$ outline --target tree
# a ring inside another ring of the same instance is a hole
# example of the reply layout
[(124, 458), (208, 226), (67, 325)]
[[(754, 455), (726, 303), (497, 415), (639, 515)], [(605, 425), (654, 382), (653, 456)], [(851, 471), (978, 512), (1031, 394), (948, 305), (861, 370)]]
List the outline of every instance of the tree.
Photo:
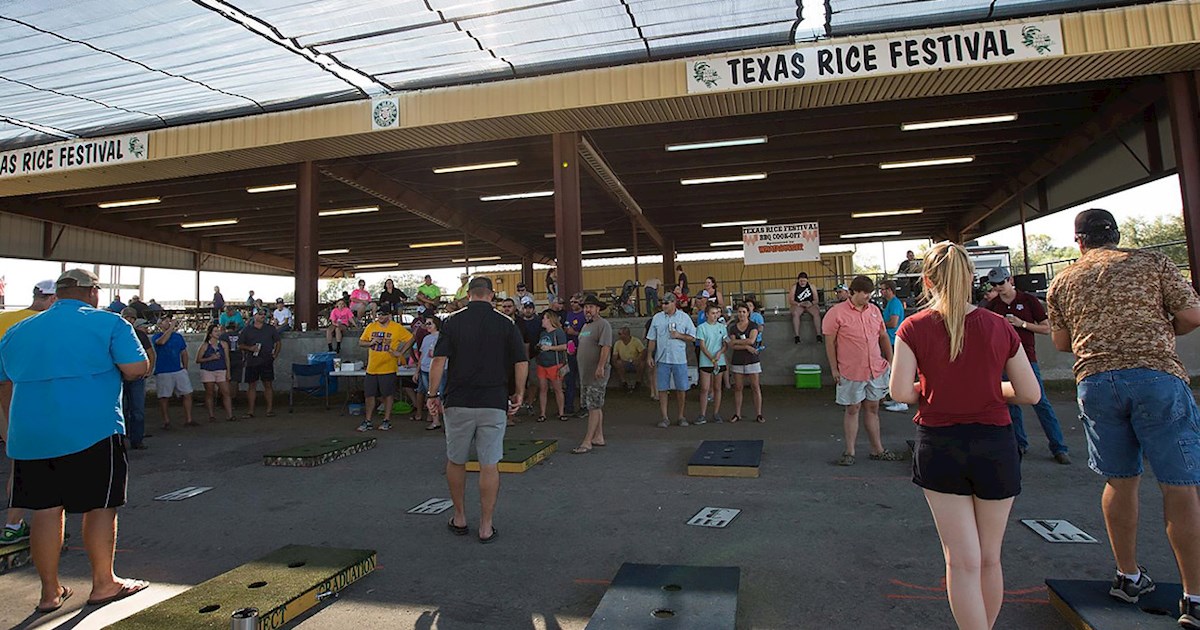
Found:
[[(341, 298), (343, 292), (350, 292), (357, 287), (358, 278), (336, 278), (327, 282), (319, 295), (319, 302), (324, 303), (331, 303)], [(417, 287), (423, 283), (423, 278), (411, 273), (402, 273), (390, 276), (396, 287), (414, 299)], [(382, 292), (386, 278), (369, 283), (365, 289), (373, 296), (377, 296)]]
[[(1041, 234), (1034, 234), (1026, 236), (1029, 247), (1029, 268), (1031, 273), (1038, 273), (1041, 264), (1078, 258), (1079, 254), (1078, 249), (1068, 246), (1055, 246), (1049, 235)], [(1010, 258), (1014, 273), (1023, 273), (1025, 264), (1024, 251), (1022, 247), (1011, 248)], [(1000, 244), (988, 241), (987, 245), (998, 245)]]
[(1143, 248), (1171, 243), (1178, 244), (1154, 248), (1168, 256), (1175, 264), (1187, 264), (1187, 248), (1184, 242), (1186, 237), (1182, 214), (1170, 214), (1148, 219), (1136, 217), (1129, 218), (1120, 224), (1121, 246), (1129, 248)]

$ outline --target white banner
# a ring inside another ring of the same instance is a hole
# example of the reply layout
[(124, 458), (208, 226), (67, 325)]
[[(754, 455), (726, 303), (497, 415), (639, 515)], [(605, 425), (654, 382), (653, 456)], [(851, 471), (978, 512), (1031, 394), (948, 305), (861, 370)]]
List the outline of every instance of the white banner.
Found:
[(819, 243), (819, 225), (815, 222), (783, 225), (767, 225), (743, 227), (743, 242), (744, 264), (748, 265), (816, 261), (820, 260)]
[(1051, 20), (950, 29), (913, 36), (862, 40), (833, 45), (819, 45), (776, 52), (756, 53), (688, 61), (686, 65), (688, 93), (698, 93), (755, 88), (1001, 63), (1032, 59), (1050, 58), (1064, 55), (1060, 22)]
[(89, 168), (113, 164), (141, 161), (148, 159), (148, 132), (118, 136), (77, 140), (36, 146), (7, 152), (0, 153), (0, 179)]
[(371, 109), (372, 129), (374, 130), (399, 128), (399, 118), (398, 97), (374, 98)]

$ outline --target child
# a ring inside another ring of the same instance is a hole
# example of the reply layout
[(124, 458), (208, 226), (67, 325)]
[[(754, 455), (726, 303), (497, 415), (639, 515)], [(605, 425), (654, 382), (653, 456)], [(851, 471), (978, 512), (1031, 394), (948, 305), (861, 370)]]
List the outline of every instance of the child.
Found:
[(694, 424), (701, 425), (706, 423), (706, 415), (710, 392), (713, 397), (713, 421), (717, 423), (723, 422), (719, 412), (722, 394), (720, 380), (726, 366), (725, 354), (727, 347), (727, 331), (724, 325), (719, 323), (720, 309), (717, 305), (710, 305), (705, 312), (706, 321), (699, 326), (696, 334), (699, 364), (700, 400), (700, 413)]

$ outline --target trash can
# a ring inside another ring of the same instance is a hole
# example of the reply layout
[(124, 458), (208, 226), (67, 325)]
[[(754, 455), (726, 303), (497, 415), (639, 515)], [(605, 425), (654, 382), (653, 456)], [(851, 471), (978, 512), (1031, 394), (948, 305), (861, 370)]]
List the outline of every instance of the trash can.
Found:
[(794, 370), (795, 388), (800, 389), (821, 389), (821, 366), (817, 364), (796, 364)]

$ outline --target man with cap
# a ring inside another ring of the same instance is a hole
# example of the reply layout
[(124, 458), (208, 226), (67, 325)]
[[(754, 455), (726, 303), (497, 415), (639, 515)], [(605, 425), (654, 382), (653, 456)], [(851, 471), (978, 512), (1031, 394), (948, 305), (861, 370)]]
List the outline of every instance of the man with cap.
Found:
[[(567, 416), (576, 415), (580, 417), (586, 414), (581, 405), (576, 412), (576, 402), (579, 396), (580, 375), (576, 351), (569, 349), (567, 354), (568, 370), (564, 385), (565, 399), (565, 412)], [(569, 348), (576, 348), (578, 344), (578, 336), (587, 320), (582, 308), (583, 294), (577, 292), (569, 298), (569, 308), (562, 313), (563, 329), (567, 336)]]
[(534, 305), (535, 301), (533, 294), (528, 292), (526, 284), (523, 282), (519, 282), (516, 286), (516, 293), (514, 297), (518, 303), (523, 307), (525, 304)]
[(377, 306), (376, 321), (367, 326), (359, 340), (359, 346), (368, 349), (368, 361), (364, 383), (366, 417), (357, 429), (360, 433), (373, 429), (373, 417), (377, 399), (382, 398), (384, 409), (384, 417), (379, 427), (380, 430), (391, 430), (390, 420), (396, 389), (398, 364), (401, 358), (406, 356), (413, 344), (413, 335), (407, 328), (392, 319), (392, 304), (384, 301)]
[(294, 326), (294, 319), (292, 311), (286, 305), (282, 298), (277, 298), (275, 310), (271, 313), (274, 325), (279, 332), (288, 332), (292, 330)]
[(605, 306), (595, 295), (589, 294), (584, 298), (583, 306), (586, 322), (580, 331), (577, 352), (577, 358), (582, 386), (582, 406), (588, 412), (588, 427), (581, 444), (570, 452), (574, 454), (590, 453), (593, 447), (604, 447), (606, 443), (603, 432), (603, 409), (610, 372), (610, 360), (613, 341), (612, 325), (599, 314)]
[(88, 604), (102, 605), (133, 595), (149, 586), (145, 581), (120, 579), (112, 572), (118, 507), (126, 502), (127, 462), (123, 438), (125, 430), (121, 412), (122, 379), (142, 378), (149, 370), (148, 358), (129, 323), (116, 314), (98, 309), (100, 278), (85, 270), (75, 268), (62, 274), (55, 283), (57, 301), (42, 313), (14, 325), (0, 341), (0, 382), (11, 381), (14, 385), (6, 453), (13, 461), (11, 506), (33, 510), (30, 549), (42, 586), (37, 612), (57, 611), (74, 592), (59, 582), (58, 565), (63, 541), (64, 512), (83, 514), (83, 543), (91, 566), (92, 584)]
[[(534, 303), (532, 299), (528, 301), (522, 301), (519, 314), (515, 321), (527, 347), (527, 356), (529, 361), (532, 365), (541, 349), (538, 345), (542, 331), (542, 319), (536, 312)], [(535, 370), (530, 370), (524, 402), (524, 411), (533, 412), (533, 404), (537, 399), (538, 383)]]
[(1074, 353), (1080, 416), (1087, 430), (1090, 468), (1107, 478), (1101, 503), (1117, 570), (1108, 594), (1127, 602), (1137, 602), (1141, 595), (1154, 590), (1154, 583), (1137, 560), (1139, 489), (1144, 457), (1153, 471), (1161, 491), (1168, 538), (1184, 584), (1178, 623), (1185, 628), (1200, 629), (1200, 466), (1200, 414), (1189, 386), (1189, 375), (1176, 350), (1176, 338), (1200, 327), (1200, 299), (1170, 259), (1156, 251), (1119, 249), (1120, 233), (1113, 215), (1102, 209), (1087, 209), (1075, 217), (1075, 239), (1081, 251), (1080, 259), (1057, 274), (1049, 286), (1047, 300), (1052, 339), (1057, 350)]
[[(523, 389), (519, 387), (509, 395), (510, 374), (515, 383), (524, 383), (528, 376), (528, 360), (521, 334), (511, 320), (492, 309), (493, 288), (489, 277), (476, 277), (468, 284), (468, 305), (446, 319), (435, 347), (426, 397), (430, 414), (443, 415), (447, 446), (446, 476), (455, 512), (446, 526), (456, 535), (464, 536), (469, 533), (465, 511), (466, 466), (473, 442), (480, 466), (479, 485), (481, 511), (477, 537), (481, 543), (491, 543), (499, 536), (493, 521), (499, 486), (498, 464), (503, 454), (503, 442), (507, 417), (519, 409), (523, 400)], [(440, 389), (443, 379), (447, 379), (443, 400)]]
[[(1040, 301), (1033, 295), (1016, 289), (1010, 273), (1007, 268), (999, 267), (990, 270), (987, 277), (988, 284), (996, 290), (996, 295), (985, 308), (1002, 316), (1016, 329), (1041, 389), (1041, 398), (1033, 407), (1047, 438), (1052, 457), (1060, 464), (1066, 465), (1071, 463), (1058, 418), (1046, 395), (1037, 360), (1035, 334), (1050, 335), (1050, 326), (1047, 314)], [(1020, 406), (1010, 404), (1008, 407), (1021, 455), (1028, 451), (1028, 439), (1023, 423), (1023, 414)]]
[[(123, 415), (126, 428), (126, 435), (130, 449), (143, 451), (146, 447), (143, 442), (145, 435), (145, 391), (146, 377), (123, 381), (122, 395)], [(148, 322), (144, 319), (137, 318), (136, 310), (127, 306), (120, 313), (121, 317), (132, 325), (139, 342), (147, 354), (150, 364), (150, 373), (154, 372), (156, 355), (148, 331)]]
[(423, 283), (417, 287), (416, 298), (421, 307), (421, 315), (425, 317), (430, 317), (435, 314), (440, 304), (442, 290), (438, 286), (434, 284), (430, 275), (426, 274), (423, 279)]
[(167, 317), (158, 322), (159, 332), (154, 334), (151, 339), (155, 350), (154, 370), (156, 391), (164, 430), (170, 429), (170, 421), (168, 413), (169, 400), (177, 394), (182, 400), (185, 421), (184, 427), (199, 426), (192, 418), (192, 397), (193, 389), (188, 371), (188, 356), (186, 340), (177, 332), (178, 324), (174, 319)]
[(464, 273), (460, 275), (460, 286), (456, 291), (454, 298), (447, 309), (452, 312), (465, 307), (468, 301), (469, 282), (470, 278), (469, 274)]
[(807, 272), (799, 272), (789, 297), (794, 336), (794, 343), (800, 344), (800, 324), (802, 316), (806, 313), (812, 317), (817, 342), (822, 342), (822, 325), (817, 290), (810, 284)]
[(835, 303), (842, 302), (849, 299), (850, 295), (849, 290), (845, 284), (839, 284), (835, 286)]
[(687, 346), (695, 342), (696, 328), (690, 317), (677, 308), (676, 299), (674, 293), (667, 293), (661, 298), (662, 310), (652, 318), (647, 333), (647, 368), (655, 373), (655, 387), (658, 392), (661, 415), (659, 428), (668, 428), (671, 424), (668, 414), (669, 391), (675, 390), (679, 408), (678, 425), (682, 427), (689, 426), (685, 413), (685, 397), (690, 384), (687, 366)]
[[(55, 301), (55, 282), (51, 280), (43, 280), (34, 285), (31, 307), (15, 311), (0, 313), (0, 340), (12, 326), (49, 308)], [(30, 535), (29, 525), (24, 521), (24, 510), (16, 508), (9, 508), (5, 525), (0, 532), (0, 545), (14, 544), (28, 539)], [(12, 396), (12, 382), (0, 381), (0, 439), (8, 440), (8, 413)], [(10, 476), (8, 493), (11, 497), (11, 478)]]

